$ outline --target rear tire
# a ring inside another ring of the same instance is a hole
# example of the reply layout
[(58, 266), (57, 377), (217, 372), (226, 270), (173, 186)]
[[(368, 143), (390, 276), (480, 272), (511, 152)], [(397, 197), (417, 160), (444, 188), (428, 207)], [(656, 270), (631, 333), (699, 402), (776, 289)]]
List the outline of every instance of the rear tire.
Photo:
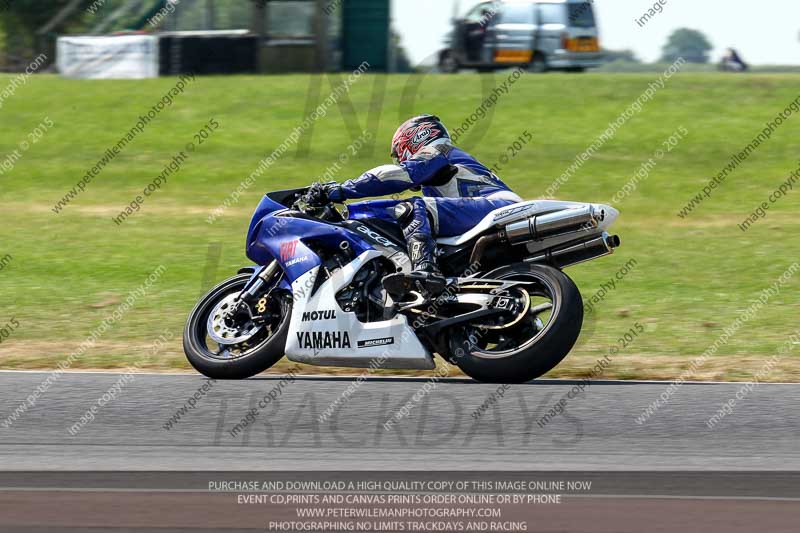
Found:
[(546, 58), (543, 54), (536, 52), (528, 66), (528, 71), (531, 73), (546, 73), (549, 69)]
[(282, 292), (272, 297), (272, 303), (281, 313), (281, 319), (268, 336), (259, 339), (251, 346), (242, 349), (241, 353), (224, 358), (210, 347), (206, 338), (208, 318), (215, 306), (227, 296), (241, 291), (250, 279), (250, 273), (232, 277), (213, 288), (202, 298), (189, 315), (183, 334), (183, 344), (185, 355), (192, 366), (208, 378), (230, 380), (245, 379), (261, 373), (275, 364), (284, 356), (292, 305), (292, 298)]
[(521, 264), (502, 268), (485, 277), (493, 279), (531, 279), (548, 287), (552, 294), (553, 307), (549, 321), (533, 340), (532, 344), (523, 346), (505, 356), (496, 356), (467, 339), (471, 332), (462, 327), (450, 334), (449, 347), (449, 359), (455, 362), (463, 372), (477, 381), (497, 383), (523, 383), (533, 380), (550, 371), (562, 361), (573, 347), (580, 334), (583, 320), (583, 304), (581, 295), (574, 282), (563, 272), (550, 266)]

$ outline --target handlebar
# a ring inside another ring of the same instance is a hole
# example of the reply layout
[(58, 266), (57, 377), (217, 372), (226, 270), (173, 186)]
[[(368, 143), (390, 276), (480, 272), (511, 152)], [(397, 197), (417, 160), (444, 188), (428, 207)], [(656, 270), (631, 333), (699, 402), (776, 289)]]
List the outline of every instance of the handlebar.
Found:
[(323, 206), (312, 206), (305, 203), (304, 202), (305, 191), (309, 189), (304, 189), (303, 194), (299, 195), (296, 200), (292, 203), (291, 208), (292, 209), (321, 220), (329, 222), (341, 222), (345, 220), (344, 216), (337, 210), (334, 203), (330, 202)]
[(335, 208), (335, 204), (331, 202), (324, 206), (309, 206), (302, 201), (310, 188), (305, 187), (296, 189), (268, 193), (268, 196), (274, 201), (291, 209), (325, 221), (336, 222), (340, 222), (345, 219), (340, 212)]

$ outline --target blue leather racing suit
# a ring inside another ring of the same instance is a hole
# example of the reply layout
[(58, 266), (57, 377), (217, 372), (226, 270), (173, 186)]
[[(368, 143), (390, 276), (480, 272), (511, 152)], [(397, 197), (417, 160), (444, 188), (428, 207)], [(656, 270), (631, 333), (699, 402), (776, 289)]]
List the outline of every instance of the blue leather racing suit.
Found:
[[(444, 237), (457, 236), (467, 232), (492, 211), (523, 201), (491, 171), (468, 153), (450, 144), (446, 139), (423, 148), (408, 160), (395, 165), (383, 165), (368, 171), (358, 178), (346, 181), (331, 193), (331, 199), (335, 201), (386, 196), (410, 190), (421, 190), (424, 196), (403, 200), (377, 200), (351, 205), (351, 209), (370, 212), (381, 218), (393, 218), (401, 223), (407, 240), (411, 241), (415, 234)], [(402, 207), (407, 207), (404, 214)]]

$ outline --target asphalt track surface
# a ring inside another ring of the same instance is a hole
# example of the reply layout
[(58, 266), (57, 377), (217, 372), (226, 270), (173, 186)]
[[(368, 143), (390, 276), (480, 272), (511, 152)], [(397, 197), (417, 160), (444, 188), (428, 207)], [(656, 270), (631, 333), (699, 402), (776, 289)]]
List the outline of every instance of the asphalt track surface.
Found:
[[(124, 381), (120, 373), (65, 373), (25, 412), (7, 428), (0, 425), (0, 471), (13, 470), (451, 470), (680, 470), (703, 471), (759, 470), (800, 471), (800, 384), (760, 384), (749, 391), (710, 429), (706, 422), (742, 390), (743, 383), (684, 384), (643, 424), (636, 418), (669, 387), (665, 382), (594, 382), (576, 397), (567, 400), (566, 412), (539, 426), (543, 416), (580, 382), (547, 380), (512, 386), (481, 414), (477, 410), (499, 386), (449, 379), (435, 383), (419, 378), (370, 378), (361, 383), (347, 399), (343, 395), (353, 378), (265, 376), (244, 381), (208, 382), (200, 375), (136, 375)], [(49, 376), (37, 372), (0, 372), (0, 423)], [(167, 431), (165, 424), (205, 384), (210, 390)], [(94, 419), (71, 434), (70, 430), (116, 384), (116, 396), (95, 411)], [(235, 435), (231, 431), (254, 408), (254, 421)], [(320, 417), (339, 398), (340, 404), (331, 416), (320, 422)], [(408, 413), (387, 429), (384, 424), (401, 413), (405, 404)], [(276, 400), (262, 401), (271, 391)]]

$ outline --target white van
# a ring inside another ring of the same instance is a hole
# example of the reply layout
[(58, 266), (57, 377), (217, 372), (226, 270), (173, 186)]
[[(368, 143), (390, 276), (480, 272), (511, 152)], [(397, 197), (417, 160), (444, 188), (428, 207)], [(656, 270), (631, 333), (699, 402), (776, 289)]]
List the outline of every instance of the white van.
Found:
[(440, 53), (439, 66), (441, 71), (449, 73), (457, 72), (461, 68), (477, 68), (480, 72), (515, 66), (526, 66), (531, 72), (544, 72), (550, 70), (561, 70), (579, 72), (602, 63), (599, 35), (592, 1), (578, 0), (506, 0), (482, 2), (469, 11), (464, 17), (453, 21), (454, 27), (449, 40), (449, 46)]

